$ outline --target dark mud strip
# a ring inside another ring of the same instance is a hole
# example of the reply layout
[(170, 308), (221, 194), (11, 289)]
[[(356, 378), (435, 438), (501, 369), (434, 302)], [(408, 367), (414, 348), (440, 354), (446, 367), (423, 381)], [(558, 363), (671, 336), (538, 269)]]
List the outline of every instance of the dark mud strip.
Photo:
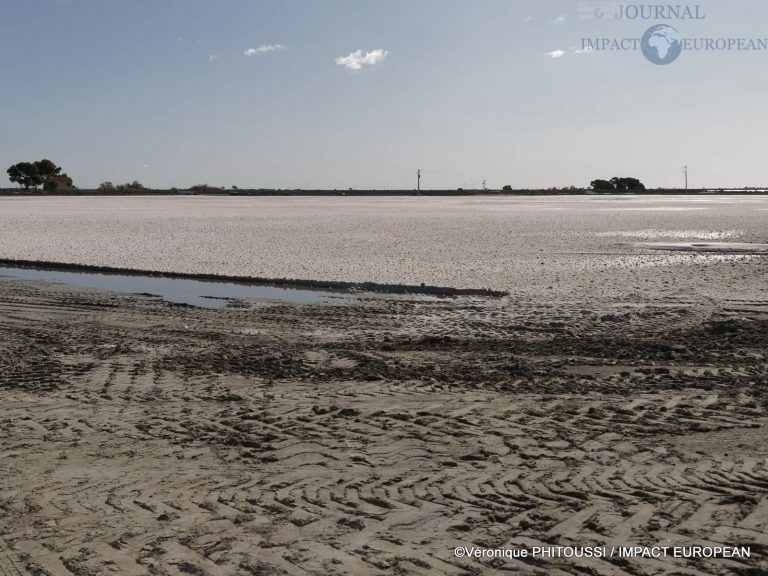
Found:
[(673, 251), (724, 254), (753, 255), (768, 255), (768, 244), (760, 243), (726, 242), (644, 242), (634, 244), (641, 248), (662, 251)]
[(167, 272), (65, 263), (6, 259), (0, 259), (0, 266), (53, 271), (90, 273), (192, 280), (213, 282), (268, 286), (299, 289), (310, 288), (321, 290), (357, 291), (376, 293), (426, 295), (441, 297), (472, 296), (493, 297), (497, 298), (507, 296), (509, 292), (486, 289), (466, 289), (425, 285), (384, 284), (369, 282), (326, 281), (305, 279), (272, 278)]

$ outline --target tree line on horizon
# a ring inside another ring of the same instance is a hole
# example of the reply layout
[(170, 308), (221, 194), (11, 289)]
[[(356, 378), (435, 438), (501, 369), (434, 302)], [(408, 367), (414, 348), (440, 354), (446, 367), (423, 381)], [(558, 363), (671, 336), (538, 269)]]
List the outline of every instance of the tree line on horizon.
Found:
[[(49, 159), (45, 159), (34, 162), (21, 162), (8, 167), (7, 172), (10, 181), (21, 186), (26, 190), (35, 189), (42, 185), (42, 189), (47, 192), (73, 190), (77, 189), (72, 179), (66, 173), (62, 173), (62, 169)], [(98, 190), (104, 192), (135, 190), (142, 190), (146, 188), (135, 179), (133, 182), (115, 185), (111, 182), (104, 182), (98, 186)]]
[(146, 187), (136, 180), (132, 182), (123, 184), (118, 184), (116, 185), (109, 181), (101, 183), (97, 189), (101, 192), (107, 192), (107, 193), (116, 191), (137, 190), (142, 190)]
[[(41, 184), (44, 191), (49, 192), (68, 190), (76, 190), (72, 178), (62, 172), (62, 168), (58, 166), (50, 160), (44, 159), (36, 162), (22, 162), (13, 165), (6, 170), (10, 181), (24, 187), (27, 190), (31, 188), (36, 190)], [(591, 181), (589, 188), (595, 192), (624, 192), (645, 191), (646, 187), (639, 179), (632, 177), (614, 177), (609, 180), (599, 179)], [(114, 184), (108, 181), (99, 184), (98, 191), (107, 193), (114, 192), (148, 190), (141, 182), (135, 181), (123, 184)], [(191, 186), (188, 190), (199, 193), (209, 193), (222, 191), (227, 189), (214, 187), (206, 184)], [(571, 192), (576, 192), (588, 189), (572, 186), (561, 188), (549, 188), (548, 191)], [(510, 192), (514, 190), (509, 184), (502, 187), (502, 192)], [(238, 186), (232, 186), (231, 191), (239, 191)], [(176, 187), (170, 191), (179, 191)]]

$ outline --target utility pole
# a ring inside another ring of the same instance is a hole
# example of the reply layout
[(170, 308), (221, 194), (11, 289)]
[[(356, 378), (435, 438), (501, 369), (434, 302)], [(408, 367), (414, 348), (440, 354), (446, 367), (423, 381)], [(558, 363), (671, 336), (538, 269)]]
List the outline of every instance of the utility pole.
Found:
[(686, 193), (688, 190), (688, 165), (684, 166), (685, 182), (685, 187)]
[(420, 181), (422, 172), (420, 168), (418, 171), (417, 169), (417, 191), (420, 192)]
[(486, 191), (487, 189), (486, 185), (486, 181), (487, 180), (483, 179), (482, 187), (483, 191)]

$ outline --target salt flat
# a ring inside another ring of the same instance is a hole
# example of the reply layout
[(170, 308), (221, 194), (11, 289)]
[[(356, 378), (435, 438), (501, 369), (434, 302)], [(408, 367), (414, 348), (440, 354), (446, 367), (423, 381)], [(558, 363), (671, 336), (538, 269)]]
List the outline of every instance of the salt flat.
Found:
[(637, 239), (688, 241), (720, 239), (759, 243), (766, 242), (768, 196), (761, 196), (469, 197), (208, 197), (204, 196), (142, 197), (0, 197), (0, 258), (50, 261), (164, 271), (261, 277), (419, 284), (475, 288), (588, 291), (595, 276), (609, 269), (612, 280), (623, 284), (642, 268), (695, 264), (692, 269), (701, 270), (701, 264), (746, 263), (744, 259), (719, 255), (659, 254), (634, 245)]

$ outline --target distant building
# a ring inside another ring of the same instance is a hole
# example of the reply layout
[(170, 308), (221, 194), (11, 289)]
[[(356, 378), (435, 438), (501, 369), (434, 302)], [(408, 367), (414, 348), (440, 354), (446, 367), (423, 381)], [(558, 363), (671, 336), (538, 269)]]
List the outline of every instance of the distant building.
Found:
[(44, 189), (50, 191), (65, 189), (70, 189), (74, 187), (72, 178), (65, 174), (61, 174), (59, 175), (53, 175), (48, 177), (44, 185)]

